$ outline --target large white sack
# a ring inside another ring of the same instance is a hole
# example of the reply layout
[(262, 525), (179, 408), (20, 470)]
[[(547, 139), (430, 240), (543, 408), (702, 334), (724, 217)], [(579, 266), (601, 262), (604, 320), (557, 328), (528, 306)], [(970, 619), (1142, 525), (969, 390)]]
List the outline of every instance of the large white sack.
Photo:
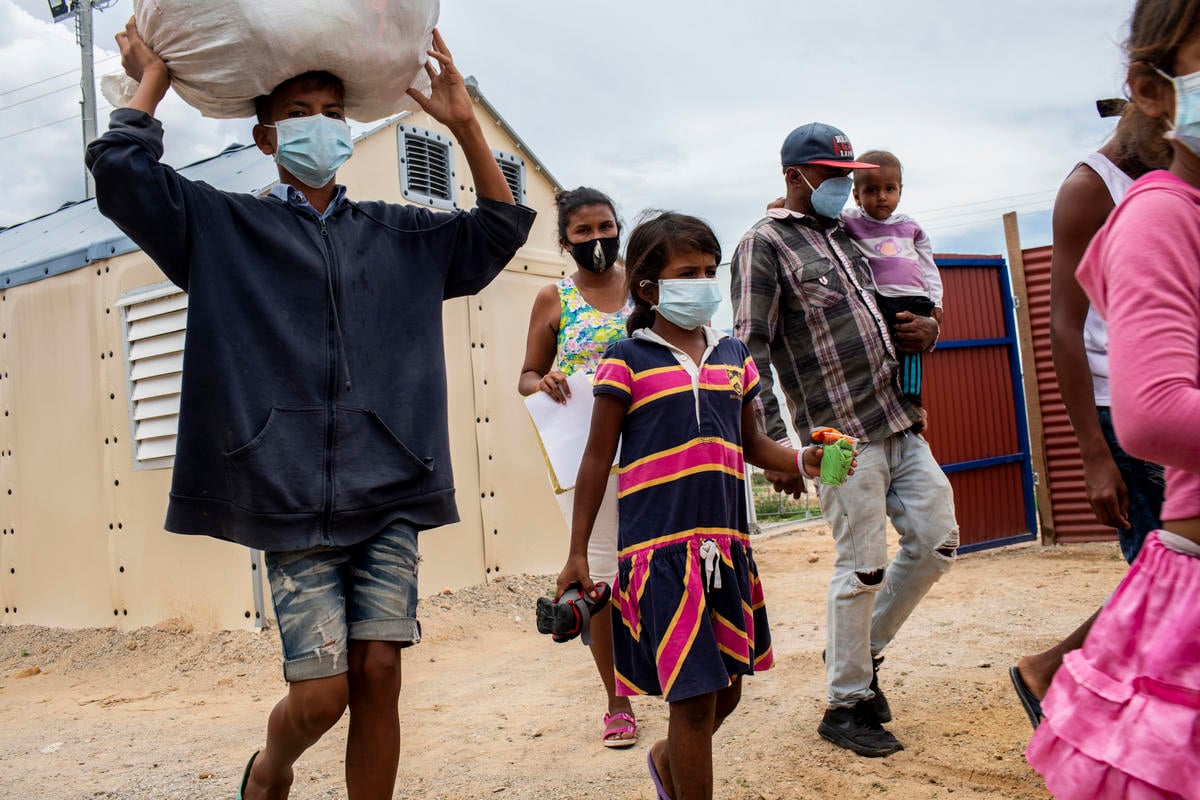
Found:
[[(182, 99), (210, 118), (242, 118), (254, 115), (254, 97), (267, 94), (284, 80), (307, 71), (324, 70), (337, 75), (345, 83), (346, 116), (365, 123), (409, 108), (412, 102), (404, 91), (411, 86), (428, 93), (429, 80), (424, 68), (439, 10), (439, 0), (134, 0), (134, 16), (141, 37), (168, 65), (174, 90)], [(110, 75), (100, 81), (104, 96), (115, 106), (127, 104), (136, 85), (122, 75)]]

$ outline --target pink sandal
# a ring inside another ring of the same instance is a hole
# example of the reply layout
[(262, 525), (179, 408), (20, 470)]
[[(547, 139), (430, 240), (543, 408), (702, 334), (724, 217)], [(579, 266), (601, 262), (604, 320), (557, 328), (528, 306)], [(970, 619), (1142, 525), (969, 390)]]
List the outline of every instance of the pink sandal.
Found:
[[(637, 743), (637, 724), (635, 718), (628, 712), (604, 713), (603, 721), (605, 728), (602, 738), (602, 742), (605, 747), (616, 748), (630, 747)], [(627, 738), (623, 738), (622, 734), (633, 734)]]

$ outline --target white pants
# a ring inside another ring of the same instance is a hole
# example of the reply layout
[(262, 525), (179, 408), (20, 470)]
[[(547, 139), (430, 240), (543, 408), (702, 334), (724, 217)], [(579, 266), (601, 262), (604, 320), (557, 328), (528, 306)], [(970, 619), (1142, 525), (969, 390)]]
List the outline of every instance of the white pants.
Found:
[[(617, 569), (618, 519), (617, 490), (617, 475), (611, 474), (608, 480), (604, 497), (596, 518), (589, 542), (587, 554), (590, 576), (593, 581), (603, 581), (615, 589)], [(561, 511), (566, 521), (569, 535), (572, 523), (574, 499), (575, 493), (573, 488), (556, 496)]]

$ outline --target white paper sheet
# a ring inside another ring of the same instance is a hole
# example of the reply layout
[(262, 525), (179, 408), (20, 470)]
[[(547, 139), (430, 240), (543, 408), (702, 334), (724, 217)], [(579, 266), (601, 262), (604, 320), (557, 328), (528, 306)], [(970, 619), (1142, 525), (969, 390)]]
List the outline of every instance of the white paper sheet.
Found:
[[(593, 395), (590, 375), (576, 372), (567, 379), (571, 395), (566, 404), (560, 404), (540, 390), (524, 399), (539, 439), (556, 493), (561, 493), (573, 489), (586, 446), (590, 428)], [(619, 448), (613, 464), (619, 459)]]

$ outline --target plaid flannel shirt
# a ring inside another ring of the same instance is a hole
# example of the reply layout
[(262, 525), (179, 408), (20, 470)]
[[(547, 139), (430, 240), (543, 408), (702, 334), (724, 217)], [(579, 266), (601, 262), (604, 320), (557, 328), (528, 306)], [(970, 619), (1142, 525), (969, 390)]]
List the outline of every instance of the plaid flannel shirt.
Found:
[(869, 269), (839, 222), (828, 227), (813, 217), (782, 209), (774, 209), (741, 238), (732, 260), (732, 293), (735, 333), (748, 347), (760, 374), (762, 389), (754, 402), (763, 430), (778, 441), (788, 437), (775, 394), (770, 366), (774, 365), (792, 410), (795, 427), (803, 437), (813, 427), (830, 426), (861, 440), (878, 440), (908, 429), (919, 420), (916, 412), (900, 391), (896, 351), (874, 299), (874, 285)]

